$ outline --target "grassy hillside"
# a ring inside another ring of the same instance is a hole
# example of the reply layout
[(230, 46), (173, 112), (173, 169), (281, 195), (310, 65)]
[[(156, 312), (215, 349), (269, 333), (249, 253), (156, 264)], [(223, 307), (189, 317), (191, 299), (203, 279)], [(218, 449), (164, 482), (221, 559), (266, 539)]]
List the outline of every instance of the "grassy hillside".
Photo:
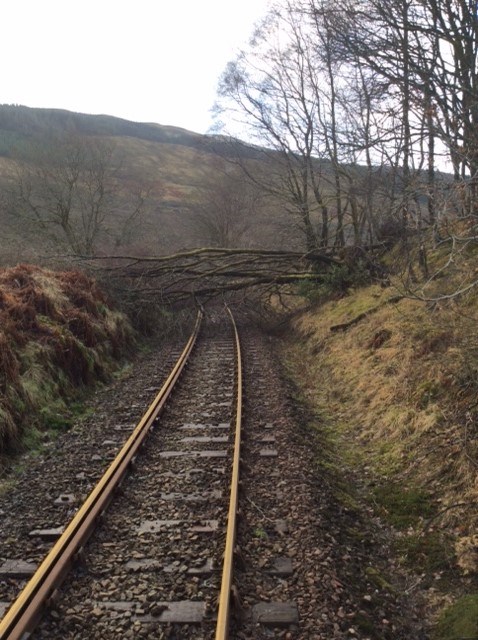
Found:
[(284, 355), (290, 375), (297, 386), (299, 398), (311, 411), (310, 427), (317, 431), (328, 455), (317, 463), (348, 479), (345, 499), (361, 510), (369, 510), (393, 529), (393, 548), (399, 563), (409, 572), (412, 591), (424, 598), (430, 619), (436, 623), (433, 637), (441, 640), (462, 637), (476, 637), (478, 614), (478, 510), (478, 290), (475, 286), (459, 297), (446, 297), (474, 279), (478, 266), (474, 248), (470, 249), (450, 263), (446, 270), (438, 271), (448, 260), (448, 249), (441, 248), (430, 253), (430, 264), (437, 268), (437, 278), (429, 282), (425, 297), (442, 299), (434, 302), (419, 300), (404, 289), (397, 278), (389, 287), (373, 285), (350, 289), (343, 297), (322, 298), (311, 308), (300, 313), (293, 322), (293, 335), (285, 342)]
[(166, 143), (191, 147), (205, 147), (207, 137), (176, 127), (145, 123), (138, 123), (106, 115), (92, 115), (77, 113), (59, 109), (49, 109), (31, 108), (19, 105), (0, 105), (0, 130), (1, 134), (0, 151), (1, 155), (9, 155), (12, 142), (24, 141), (33, 136), (58, 133), (65, 131), (73, 132), (82, 135), (131, 137), (153, 142)]
[[(0, 257), (4, 264), (15, 264), (18, 260), (39, 262), (48, 252), (55, 253), (54, 249), (40, 241), (33, 225), (15, 213), (7, 214), (10, 193), (16, 189), (25, 164), (33, 171), (55, 153), (55, 146), (68, 139), (90, 140), (114, 149), (113, 158), (117, 195), (122, 197), (126, 207), (131, 194), (141, 190), (148, 195), (140, 223), (134, 225), (133, 233), (119, 245), (112, 237), (115, 231), (113, 222), (109, 227), (110, 239), (105, 235), (102, 248), (105, 253), (157, 254), (207, 243), (207, 239), (199, 236), (195, 223), (195, 217), (199, 204), (205, 196), (205, 185), (213, 185), (227, 168), (231, 170), (226, 157), (239, 153), (250, 162), (257, 162), (255, 150), (239, 141), (226, 140), (218, 136), (205, 136), (174, 127), (145, 123), (136, 123), (104, 115), (88, 115), (53, 109), (40, 109), (9, 105), (0, 105), (0, 185), (2, 192), (0, 203), (0, 239), (3, 245)], [(244, 241), (247, 244), (269, 246), (278, 239), (278, 232), (270, 232), (276, 225), (276, 215), (269, 217), (264, 229), (260, 223), (262, 214), (259, 208), (255, 216), (254, 229)], [(289, 227), (289, 243), (296, 232)], [(65, 253), (57, 248), (56, 253)]]

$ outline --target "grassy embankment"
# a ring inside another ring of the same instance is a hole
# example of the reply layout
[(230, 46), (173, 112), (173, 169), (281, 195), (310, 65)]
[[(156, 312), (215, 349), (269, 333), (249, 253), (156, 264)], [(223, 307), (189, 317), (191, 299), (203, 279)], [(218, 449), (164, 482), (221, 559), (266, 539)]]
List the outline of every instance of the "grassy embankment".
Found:
[(84, 274), (76, 271), (55, 272), (28, 265), (20, 265), (14, 268), (0, 270), (0, 453), (35, 446), (41, 439), (43, 431), (67, 428), (77, 407), (76, 402), (85, 388), (97, 381), (106, 379), (119, 365), (119, 361), (133, 342), (133, 331), (126, 317), (115, 309), (94, 281)]
[[(478, 637), (478, 558), (478, 290), (472, 287), (466, 295), (432, 304), (397, 295), (397, 289), (375, 285), (352, 289), (340, 299), (324, 299), (293, 322), (294, 335), (284, 346), (288, 370), (298, 387), (303, 400), (316, 415), (312, 425), (328, 442), (335, 469), (360, 479), (357, 487), (349, 489), (359, 502), (363, 500), (395, 530), (393, 546), (400, 562), (413, 574), (411, 592), (418, 590), (425, 599), (433, 626), (432, 637), (443, 640), (465, 637)], [(453, 273), (443, 272), (428, 285), (427, 296), (434, 297), (445, 290), (452, 291), (473, 277), (478, 264), (472, 252), (453, 262)], [(431, 267), (438, 269), (448, 258), (446, 248), (431, 255)]]

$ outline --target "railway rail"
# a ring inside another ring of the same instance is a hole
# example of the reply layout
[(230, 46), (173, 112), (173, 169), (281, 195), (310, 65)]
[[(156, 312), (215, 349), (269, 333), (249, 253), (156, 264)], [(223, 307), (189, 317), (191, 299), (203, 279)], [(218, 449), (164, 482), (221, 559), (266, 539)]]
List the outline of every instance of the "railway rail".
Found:
[[(210, 311), (185, 346), (169, 345), (161, 353), (142, 356), (131, 373), (102, 389), (90, 403), (95, 412), (49, 443), (39, 456), (29, 457), (7, 490), (0, 484), (0, 639), (60, 640), (152, 638), (156, 639), (323, 640), (348, 637), (369, 640), (372, 627), (385, 640), (428, 637), (412, 632), (418, 622), (404, 622), (402, 601), (381, 591), (363, 568), (388, 563), (385, 547), (371, 545), (373, 534), (357, 538), (364, 522), (335, 500), (333, 486), (317, 476), (317, 443), (301, 425), (274, 358), (274, 342), (243, 323), (240, 342), (226, 315)], [(156, 389), (163, 383), (175, 392), (168, 400)], [(116, 459), (119, 451), (128, 452), (129, 461)], [(88, 512), (95, 513), (91, 527), (86, 524)], [(72, 525), (76, 518), (79, 537), (75, 538)], [(239, 400), (244, 379), (244, 406)], [(52, 560), (63, 555), (60, 567)], [(151, 405), (142, 418), (143, 406)]]
[[(239, 527), (242, 406), (242, 362), (240, 336), (230, 311), (228, 325), (213, 315), (205, 324), (200, 313), (193, 332), (163, 386), (106, 471), (0, 621), (0, 639), (41, 638), (214, 638), (220, 640), (240, 636), (242, 608), (234, 582)], [(249, 624), (291, 629), (297, 622), (296, 605), (288, 602), (268, 607), (261, 601), (256, 613), (248, 616)], [(60, 532), (46, 529), (30, 533), (54, 538)], [(275, 439), (266, 431), (258, 446), (263, 447)], [(273, 449), (263, 450), (263, 459), (273, 465)], [(125, 437), (125, 427), (118, 428), (118, 437)], [(233, 605), (237, 615), (231, 620)]]
[(199, 332), (202, 314), (199, 314), (192, 334), (170, 375), (139, 423), (99, 482), (66, 528), (31, 579), (7, 612), (0, 624), (0, 638), (11, 640), (21, 639), (35, 627), (45, 606), (63, 581), (75, 558), (91, 534), (97, 521), (113, 498), (115, 492), (139, 450), (152, 426), (172, 392), (192, 351)]

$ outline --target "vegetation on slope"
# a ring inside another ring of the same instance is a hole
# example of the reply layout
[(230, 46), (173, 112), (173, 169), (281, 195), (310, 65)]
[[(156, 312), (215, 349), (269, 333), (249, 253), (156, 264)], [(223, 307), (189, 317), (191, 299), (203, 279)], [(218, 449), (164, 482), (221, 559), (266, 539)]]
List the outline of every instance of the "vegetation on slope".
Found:
[(24, 440), (31, 441), (41, 429), (60, 428), (68, 423), (69, 404), (82, 389), (96, 381), (107, 379), (121, 357), (132, 344), (133, 332), (126, 317), (114, 309), (95, 281), (79, 271), (54, 272), (28, 265), (20, 265), (14, 268), (0, 270), (0, 452), (18, 448)]
[(204, 146), (204, 136), (176, 127), (145, 123), (138, 123), (107, 115), (93, 115), (78, 113), (60, 109), (48, 109), (32, 108), (24, 106), (3, 104), (0, 108), (0, 154), (9, 155), (11, 151), (11, 141), (17, 143), (32, 136), (45, 135), (51, 136), (65, 131), (88, 136), (126, 136), (154, 142), (171, 143), (184, 146), (197, 147)]
[[(255, 191), (242, 173), (226, 159), (238, 156), (256, 177), (268, 164), (253, 148), (239, 141), (197, 134), (173, 127), (132, 122), (109, 116), (95, 116), (54, 109), (36, 109), (15, 105), (0, 105), (0, 238), (4, 244), (0, 257), (0, 265), (7, 266), (20, 262), (41, 262), (47, 254), (85, 254), (84, 248), (71, 241), (70, 226), (77, 236), (80, 229), (86, 235), (95, 230), (95, 241), (89, 251), (99, 255), (156, 255), (183, 248), (217, 243), (216, 230), (240, 219), (247, 236), (229, 239), (233, 245), (288, 247), (297, 242), (300, 234), (293, 225), (284, 223), (290, 217), (273, 206), (274, 215), (265, 222), (262, 215), (272, 205), (255, 197), (254, 212), (237, 202), (237, 192), (246, 204)], [(240, 207), (239, 216), (229, 214), (231, 207)], [(72, 178), (74, 198), (67, 200)], [(233, 185), (241, 183), (239, 192)]]
[[(476, 260), (471, 250), (430, 285), (430, 296), (439, 300), (431, 304), (393, 286), (373, 285), (350, 288), (346, 294), (319, 297), (319, 302), (294, 320), (293, 327), (299, 340), (290, 340), (286, 348), (286, 355), (291, 374), (299, 384), (307, 403), (312, 406), (316, 416), (313, 426), (328, 438), (335, 452), (334, 466), (353, 477), (359, 496), (395, 530), (394, 543), (396, 554), (405, 567), (415, 572), (410, 589), (424, 595), (431, 616), (453, 598), (461, 613), (457, 616), (451, 608), (440, 618), (433, 637), (446, 639), (460, 637), (462, 629), (475, 629), (475, 608), (464, 607), (463, 603), (476, 600), (478, 589), (477, 517), (478, 491), (477, 475), (478, 457), (478, 333), (476, 328), (478, 293), (472, 286), (464, 295), (448, 298), (439, 293), (454, 291), (476, 271)], [(430, 261), (438, 271), (446, 255), (441, 248), (430, 252)]]

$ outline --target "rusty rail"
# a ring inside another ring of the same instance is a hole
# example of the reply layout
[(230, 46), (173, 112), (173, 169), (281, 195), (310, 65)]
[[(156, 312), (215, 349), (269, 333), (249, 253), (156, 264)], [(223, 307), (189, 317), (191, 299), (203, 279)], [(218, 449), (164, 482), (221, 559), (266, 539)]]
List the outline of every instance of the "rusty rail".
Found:
[(193, 332), (181, 355), (160, 391), (112, 463), (39, 567), (0, 622), (0, 640), (19, 640), (34, 628), (40, 618), (42, 610), (64, 579), (78, 552), (91, 534), (95, 526), (95, 522), (111, 501), (114, 491), (126, 473), (153, 423), (162, 410), (192, 351), (198, 335), (203, 314), (199, 311)]
[(227, 640), (229, 633), (229, 622), (233, 574), (234, 552), (236, 536), (239, 489), (240, 450), (241, 442), (242, 412), (242, 360), (240, 343), (238, 331), (231, 311), (227, 308), (232, 322), (235, 336), (236, 354), (236, 365), (237, 397), (235, 433), (233, 461), (227, 529), (223, 565), (221, 588), (219, 599), (218, 613), (215, 640)]

